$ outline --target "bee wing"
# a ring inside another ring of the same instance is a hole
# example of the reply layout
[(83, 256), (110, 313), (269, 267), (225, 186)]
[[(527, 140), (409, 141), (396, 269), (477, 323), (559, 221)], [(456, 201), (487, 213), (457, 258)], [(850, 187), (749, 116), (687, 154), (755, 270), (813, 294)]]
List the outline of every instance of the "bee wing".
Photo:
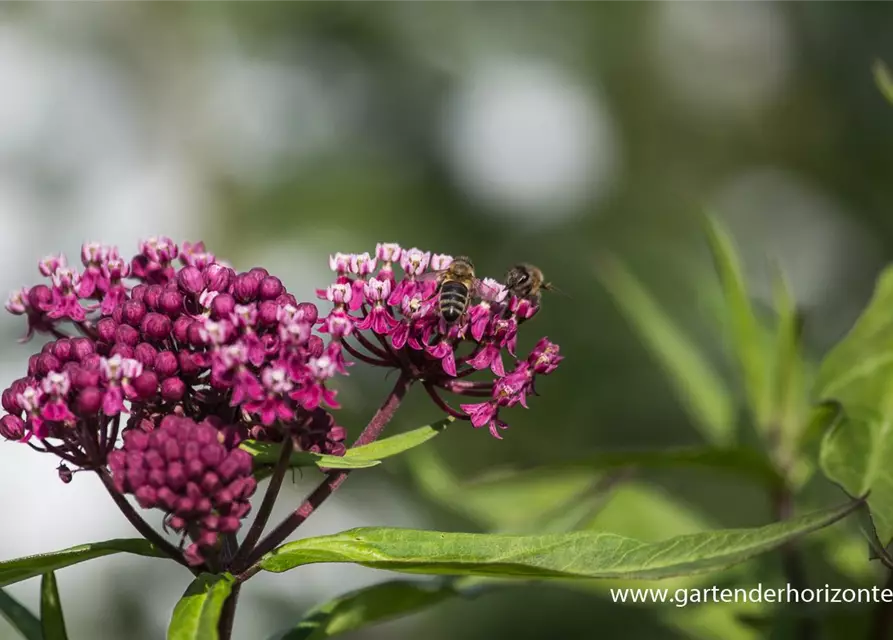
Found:
[(494, 280), (489, 281), (485, 280), (475, 279), (474, 284), (474, 289), (473, 294), (478, 297), (484, 300), (500, 302), (504, 299), (507, 294), (506, 288), (500, 283)]
[(448, 270), (444, 269), (444, 270), (426, 272), (416, 277), (416, 282), (426, 282), (437, 281)]

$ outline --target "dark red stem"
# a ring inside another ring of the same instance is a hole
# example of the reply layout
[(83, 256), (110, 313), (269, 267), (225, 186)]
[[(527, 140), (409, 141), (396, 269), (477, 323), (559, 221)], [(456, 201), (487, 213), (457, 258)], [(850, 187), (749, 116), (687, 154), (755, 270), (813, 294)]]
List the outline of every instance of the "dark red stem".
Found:
[(400, 361), (398, 354), (384, 336), (380, 335), (376, 333), (375, 336), (377, 340), (386, 353), (388, 353), (391, 359), (395, 361)]
[(352, 356), (361, 361), (374, 366), (394, 367), (397, 366), (395, 362), (388, 361), (372, 357), (357, 350), (344, 340), (342, 340), (341, 343), (345, 350)]
[(375, 345), (364, 336), (361, 332), (357, 331), (352, 333), (351, 335), (356, 338), (359, 343), (371, 353), (383, 360), (388, 360), (388, 354)]
[[(789, 543), (780, 547), (779, 551), (781, 556), (782, 568), (788, 583), (791, 587), (800, 590), (807, 588), (808, 584), (805, 568), (798, 550), (794, 544)], [(775, 514), (778, 521), (784, 521), (793, 517), (794, 499), (791, 488), (786, 485), (776, 491), (773, 498)], [(797, 623), (793, 635), (799, 640), (812, 640), (818, 637), (819, 633), (815, 620), (809, 617), (803, 617)]]
[(175, 561), (188, 568), (194, 574), (198, 575), (198, 570), (188, 565), (179, 550), (166, 540), (143, 519), (136, 512), (123, 495), (117, 491), (107, 469), (101, 468), (95, 470), (107, 491), (120, 510), (142, 536), (161, 550)]
[(232, 560), (231, 565), (235, 566), (244, 561), (260, 538), (272, 512), (290, 461), (291, 455), (294, 449), (294, 440), (289, 433), (282, 444), (280, 454), (270, 480), (261, 505), (246, 536)]
[(455, 418), (469, 420), (469, 416), (464, 413), (453, 408), (439, 395), (433, 385), (425, 382), (424, 387), (426, 391), (438, 407)]
[[(287, 538), (342, 484), (349, 474), (349, 470), (330, 470), (322, 482), (305, 500), (300, 506), (265, 537), (258, 544), (249, 556), (247, 562), (241, 564), (249, 566), (254, 564), (264, 555), (280, 544)], [(356, 447), (371, 443), (376, 440), (393, 417), (414, 379), (401, 374), (393, 389), (352, 446)], [(241, 566), (234, 566), (234, 571), (239, 572), (245, 569)], [(248, 568), (243, 580), (254, 573)]]
[(221, 615), (218, 621), (218, 636), (219, 640), (230, 640), (232, 636), (236, 607), (241, 587), (240, 583), (234, 584), (230, 593), (222, 608)]

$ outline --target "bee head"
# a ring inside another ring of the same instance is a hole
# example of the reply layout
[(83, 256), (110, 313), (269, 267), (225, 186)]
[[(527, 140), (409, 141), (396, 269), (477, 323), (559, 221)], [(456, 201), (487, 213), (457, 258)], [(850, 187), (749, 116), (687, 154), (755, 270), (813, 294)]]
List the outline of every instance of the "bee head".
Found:
[(524, 287), (529, 285), (536, 269), (537, 268), (524, 264), (520, 264), (511, 268), (506, 277), (506, 285), (510, 288)]

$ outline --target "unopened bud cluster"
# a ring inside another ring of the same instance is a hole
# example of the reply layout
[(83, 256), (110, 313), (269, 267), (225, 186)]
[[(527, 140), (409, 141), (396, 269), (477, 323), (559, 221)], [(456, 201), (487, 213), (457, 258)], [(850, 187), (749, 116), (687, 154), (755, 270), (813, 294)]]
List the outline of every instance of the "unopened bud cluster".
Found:
[(184, 534), (192, 532), (194, 542), (185, 549), (184, 556), (190, 564), (199, 565), (206, 561), (206, 555), (217, 550), (220, 534), (238, 532), (242, 520), (250, 511), (249, 499), (255, 492), (257, 483), (252, 474), (252, 456), (237, 447), (239, 442), (238, 429), (220, 426), (209, 419), (197, 424), (191, 419), (168, 415), (161, 420), (157, 428), (151, 431), (133, 430), (125, 432), (123, 447), (109, 454), (108, 463), (118, 492), (133, 494), (142, 508), (162, 508), (168, 514), (165, 519), (166, 527)]

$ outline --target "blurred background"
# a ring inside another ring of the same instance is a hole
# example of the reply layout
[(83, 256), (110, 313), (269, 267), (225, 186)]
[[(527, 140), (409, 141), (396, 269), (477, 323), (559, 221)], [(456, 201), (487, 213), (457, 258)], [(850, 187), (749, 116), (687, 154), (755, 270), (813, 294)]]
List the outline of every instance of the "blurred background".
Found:
[[(522, 338), (522, 352), (544, 334), (560, 344), (566, 359), (526, 410), (510, 411), (503, 442), (460, 423), (428, 445), (448, 472), (463, 481), (508, 465), (528, 468), (618, 446), (663, 447), (698, 443), (699, 436), (658, 366), (619, 313), (595, 274), (599, 256), (618, 255), (697, 344), (726, 367), (716, 319), (717, 284), (697, 216), (710, 209), (724, 221), (740, 246), (756, 296), (770, 299), (766, 256), (780, 260), (804, 314), (807, 349), (817, 356), (842, 335), (866, 301), (876, 273), (893, 252), (893, 144), (893, 110), (874, 86), (870, 68), (875, 59), (893, 60), (893, 6), (885, 3), (207, 3), (3, 4), (0, 13), (0, 290), (37, 282), (37, 260), (61, 249), (76, 261), (83, 240), (118, 244), (127, 255), (148, 235), (207, 241), (211, 250), (241, 269), (264, 265), (303, 300), (329, 281), (328, 253), (371, 251), (385, 241), (474, 258), (480, 274), (500, 277), (515, 260), (535, 262), (568, 296), (552, 295)], [(355, 633), (351, 638), (589, 638), (760, 637), (671, 611), (612, 604), (603, 590), (532, 586), (467, 601), (453, 601), (418, 616)], [(90, 541), (135, 535), (93, 478), (83, 475), (64, 486), (54, 473), (55, 461), (12, 443), (0, 443), (1, 557), (5, 559)], [(174, 564), (116, 556), (64, 570), (57, 575), (72, 638), (148, 640), (163, 637), (171, 609), (189, 580)], [(757, 526), (772, 517), (761, 493), (730, 479), (666, 472), (649, 476), (601, 516), (603, 528), (649, 540), (703, 526)], [(369, 524), (481, 531), (487, 524), (432, 499), (416, 466), (396, 461), (352, 479), (302, 530), (309, 536)], [(235, 637), (260, 640), (298, 620), (308, 608), (348, 590), (388, 578), (385, 573), (338, 565), (318, 565), (253, 580), (241, 599)], [(357, 367), (342, 388), (340, 421), (355, 434), (383, 397), (390, 383)], [(21, 375), (36, 344), (16, 345), (23, 323), (3, 316), (2, 386)], [(393, 428), (410, 429), (440, 417), (425, 397), (413, 396)], [(309, 472), (289, 486), (283, 501), (296, 505), (316, 478)], [(38, 600), (36, 580), (9, 589), (33, 608)], [(520, 513), (535, 508), (516, 492), (502, 502)], [(0, 639), (13, 635), (0, 619)]]

